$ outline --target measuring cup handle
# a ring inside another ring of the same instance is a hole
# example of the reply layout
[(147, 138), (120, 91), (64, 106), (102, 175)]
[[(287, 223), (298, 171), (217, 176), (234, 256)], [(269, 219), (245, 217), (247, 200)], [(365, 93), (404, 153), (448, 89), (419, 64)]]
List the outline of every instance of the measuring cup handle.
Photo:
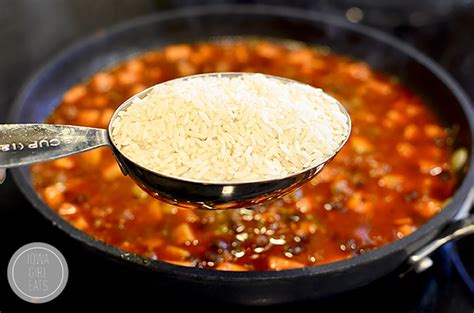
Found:
[(110, 145), (106, 128), (102, 129), (76, 126), (47, 124), (4, 124), (0, 126), (0, 168), (7, 168), (25, 165), (47, 161), (79, 153), (106, 145)]

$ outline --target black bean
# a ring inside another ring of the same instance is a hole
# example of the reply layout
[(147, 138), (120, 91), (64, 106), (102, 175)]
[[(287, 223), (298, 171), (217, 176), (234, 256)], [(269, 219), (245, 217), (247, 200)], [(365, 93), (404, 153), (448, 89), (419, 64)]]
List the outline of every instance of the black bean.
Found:
[(254, 242), (257, 247), (263, 247), (267, 245), (269, 241), (267, 237), (268, 236), (263, 235), (259, 235), (255, 237)]
[(301, 246), (297, 244), (290, 244), (285, 247), (285, 252), (290, 253), (293, 255), (297, 255), (301, 254), (304, 250), (305, 249)]

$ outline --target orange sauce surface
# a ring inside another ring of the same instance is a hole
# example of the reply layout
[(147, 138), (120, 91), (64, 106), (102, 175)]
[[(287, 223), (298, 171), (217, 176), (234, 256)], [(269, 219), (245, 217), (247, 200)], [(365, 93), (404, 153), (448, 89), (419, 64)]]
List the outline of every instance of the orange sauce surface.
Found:
[(181, 265), (226, 270), (278, 270), (316, 265), (356, 256), (408, 235), (442, 209), (442, 202), (453, 194), (456, 180), (448, 162), (453, 148), (451, 130), (443, 128), (429, 108), (414, 94), (395, 80), (373, 70), (364, 63), (308, 46), (290, 46), (263, 40), (241, 40), (175, 45), (134, 57), (112, 69), (95, 74), (91, 79), (73, 87), (65, 93), (62, 101), (47, 122), (98, 127), (106, 127), (113, 112), (124, 100), (147, 87), (173, 78), (207, 72), (235, 71), (264, 73), (295, 79), (322, 89), (338, 99), (350, 112), (353, 128), (350, 140), (333, 161), (311, 182), (284, 198), (255, 208), (214, 212), (192, 210), (175, 207), (153, 199), (135, 185), (131, 179), (122, 175), (110, 150), (102, 148), (79, 155), (32, 166), (35, 188), (51, 208), (76, 227), (98, 239), (131, 252)]

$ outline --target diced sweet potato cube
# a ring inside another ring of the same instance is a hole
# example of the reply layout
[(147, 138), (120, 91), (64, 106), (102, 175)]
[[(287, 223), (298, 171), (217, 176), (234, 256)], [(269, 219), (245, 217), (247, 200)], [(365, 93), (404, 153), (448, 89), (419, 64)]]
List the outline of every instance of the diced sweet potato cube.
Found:
[(418, 228), (413, 225), (409, 224), (405, 224), (403, 225), (402, 225), (397, 229), (399, 233), (398, 236), (400, 238), (408, 235), (415, 231)]
[(185, 223), (181, 223), (177, 227), (173, 229), (172, 234), (172, 240), (177, 244), (183, 244), (187, 242), (190, 242), (196, 239), (196, 238), (189, 224)]
[(297, 65), (306, 65), (311, 64), (314, 58), (314, 55), (312, 51), (308, 49), (300, 49), (290, 53), (288, 57), (288, 61), (292, 64)]
[(444, 136), (444, 132), (442, 128), (437, 125), (433, 124), (429, 124), (424, 127), (424, 131), (426, 135), (430, 138), (440, 138)]
[(63, 96), (63, 101), (66, 103), (74, 103), (82, 99), (87, 93), (87, 89), (85, 86), (81, 85), (77, 85), (67, 91)]
[(249, 58), (249, 53), (248, 48), (244, 45), (236, 45), (236, 46), (234, 49), (233, 53), (236, 60), (241, 63), (245, 63), (248, 62)]
[(149, 250), (152, 250), (157, 248), (163, 245), (164, 242), (163, 239), (157, 238), (148, 238), (141, 241)]
[(272, 43), (266, 42), (261, 42), (260, 44), (259, 42), (255, 48), (255, 50), (259, 56), (270, 59), (274, 59), (279, 57), (280, 55), (281, 57), (282, 52), (281, 48), (276, 45)]
[(422, 108), (419, 106), (412, 104), (410, 104), (406, 106), (406, 112), (409, 117), (413, 117), (423, 112)]
[(245, 267), (240, 265), (228, 262), (222, 262), (224, 263), (220, 263), (216, 268), (217, 270), (228, 271), (249, 271)]
[(136, 83), (139, 79), (139, 74), (134, 72), (121, 70), (122, 71), (117, 74), (117, 81), (122, 85), (130, 85)]
[(367, 214), (373, 211), (373, 204), (366, 199), (361, 192), (355, 192), (349, 199), (347, 203), (347, 207), (351, 210), (361, 214)]
[(100, 117), (100, 111), (96, 109), (83, 109), (79, 111), (79, 112), (76, 120), (79, 125), (84, 126), (88, 126), (93, 127), (97, 126), (98, 121)]
[(167, 259), (168, 258), (179, 260), (183, 260), (189, 257), (190, 255), (189, 251), (186, 250), (182, 248), (175, 246), (169, 245), (165, 247), (164, 251), (166, 255)]
[(361, 80), (366, 80), (371, 76), (371, 72), (369, 67), (364, 63), (360, 63), (358, 62), (346, 66), (341, 68), (344, 69), (351, 76), (356, 79)]
[(127, 71), (136, 72), (136, 73), (141, 72), (145, 69), (145, 66), (143, 62), (139, 60), (131, 60), (126, 63), (125, 67)]
[(71, 169), (73, 168), (75, 164), (74, 160), (70, 157), (68, 157), (59, 159), (53, 161), (53, 165), (57, 168), (62, 169)]
[(367, 82), (368, 93), (373, 93), (384, 96), (388, 95), (392, 92), (392, 88), (390, 84), (386, 82), (379, 80), (371, 80)]
[(428, 219), (432, 217), (436, 214), (441, 211), (441, 203), (438, 201), (433, 199), (423, 198), (422, 197), (421, 201), (417, 202), (414, 207), (415, 211), (421, 216), (424, 218)]
[(398, 144), (397, 144), (396, 148), (399, 155), (406, 158), (410, 158), (414, 156), (415, 152), (415, 147), (411, 144), (406, 142), (402, 142)]
[(47, 187), (43, 190), (43, 197), (46, 202), (50, 207), (55, 208), (59, 206), (65, 200), (62, 188), (63, 189), (59, 184), (55, 184)]
[(372, 152), (374, 148), (372, 144), (373, 143), (368, 142), (370, 141), (364, 137), (355, 135), (353, 135), (350, 140), (351, 146), (351, 147), (355, 153), (360, 154), (364, 154)]
[(404, 130), (404, 138), (408, 140), (413, 140), (417, 136), (419, 135), (419, 131), (418, 126), (417, 126), (414, 124), (410, 124), (406, 126)]
[(404, 178), (402, 175), (394, 174), (387, 174), (382, 177), (378, 182), (381, 187), (385, 187), (392, 190), (400, 190), (403, 188)]
[(89, 223), (87, 221), (83, 216), (79, 216), (71, 221), (71, 222), (74, 226), (80, 230), (84, 230), (88, 228), (89, 227)]
[(108, 73), (100, 72), (101, 73), (97, 73), (92, 79), (91, 82), (91, 86), (95, 91), (99, 92), (104, 93), (112, 89), (115, 83), (115, 79), (114, 76)]
[(298, 268), (303, 268), (304, 264), (301, 263), (296, 261), (285, 258), (274, 256), (270, 256), (268, 259), (268, 265), (270, 269), (275, 270), (282, 270)]
[(394, 122), (399, 123), (397, 122), (402, 122), (404, 121), (404, 117), (403, 116), (399, 111), (392, 109), (387, 112), (387, 118), (393, 121)]
[(192, 50), (190, 46), (185, 44), (179, 44), (181, 45), (176, 45), (168, 46), (164, 51), (164, 55), (167, 60), (173, 62), (189, 58), (192, 52)]
[(193, 263), (188, 261), (183, 261), (167, 260), (162, 260), (165, 262), (181, 266), (192, 267), (193, 265)]
[(156, 222), (160, 222), (163, 218), (163, 214), (160, 201), (156, 200), (157, 199), (152, 199), (149, 203), (148, 207), (148, 211), (150, 218), (151, 218)]

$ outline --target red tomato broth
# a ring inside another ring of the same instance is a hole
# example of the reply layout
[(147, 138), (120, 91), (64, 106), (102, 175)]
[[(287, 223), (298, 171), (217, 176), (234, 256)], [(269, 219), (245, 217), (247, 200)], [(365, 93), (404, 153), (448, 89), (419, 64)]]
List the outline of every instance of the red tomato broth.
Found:
[(442, 203), (453, 194), (457, 182), (448, 162), (452, 152), (452, 131), (444, 128), (420, 98), (396, 81), (369, 68), (365, 63), (307, 46), (290, 46), (263, 40), (244, 40), (174, 45), (132, 58), (114, 68), (94, 75), (90, 80), (75, 86), (66, 92), (61, 103), (49, 118), (47, 122), (100, 127), (106, 127), (113, 111), (127, 98), (149, 86), (177, 77), (207, 72), (232, 71), (258, 72), (292, 78), (321, 88), (341, 101), (350, 113), (353, 126), (352, 135), (347, 144), (321, 174), (293, 194), (251, 210), (235, 210), (214, 212), (196, 211), (175, 207), (153, 199), (135, 185), (131, 179), (122, 175), (110, 150), (103, 148), (52, 162), (37, 164), (32, 167), (34, 185), (40, 195), (52, 209), (76, 227), (99, 239), (128, 251), (181, 265), (226, 270), (277, 270), (321, 264), (355, 256), (389, 243), (412, 232), (441, 210)]

